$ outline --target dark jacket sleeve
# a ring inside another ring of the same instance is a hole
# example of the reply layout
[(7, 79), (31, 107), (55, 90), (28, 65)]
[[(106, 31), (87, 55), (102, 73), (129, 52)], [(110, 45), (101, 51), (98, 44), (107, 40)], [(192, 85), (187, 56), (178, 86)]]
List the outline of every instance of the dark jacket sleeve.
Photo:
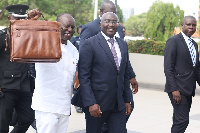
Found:
[(176, 42), (174, 38), (170, 38), (166, 43), (164, 53), (164, 71), (166, 78), (166, 82), (169, 84), (170, 92), (178, 90), (178, 88), (175, 77), (175, 72), (176, 56)]
[(135, 76), (136, 76), (134, 71), (131, 65), (130, 61), (128, 62), (129, 72), (129, 79), (135, 78)]
[(6, 46), (6, 39), (5, 41), (6, 37), (6, 32), (4, 30), (0, 30), (0, 50), (4, 49)]

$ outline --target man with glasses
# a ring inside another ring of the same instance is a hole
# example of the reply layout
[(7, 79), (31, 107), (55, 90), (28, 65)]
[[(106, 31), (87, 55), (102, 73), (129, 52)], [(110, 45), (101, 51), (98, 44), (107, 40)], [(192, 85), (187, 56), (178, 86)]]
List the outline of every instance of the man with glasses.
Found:
[(128, 68), (129, 64), (128, 51), (128, 47), (122, 39), (115, 37), (118, 27), (118, 19), (117, 15), (111, 12), (107, 12), (102, 15), (100, 26), (102, 30), (97, 35), (83, 41), (82, 47), (80, 51), (80, 56), (78, 68), (79, 72), (80, 89), (81, 95), (86, 117), (86, 133), (101, 133), (102, 125), (106, 122), (108, 129), (108, 133), (126, 133), (126, 115), (130, 115), (131, 109), (130, 103), (131, 101), (131, 91), (129, 85), (129, 81)]

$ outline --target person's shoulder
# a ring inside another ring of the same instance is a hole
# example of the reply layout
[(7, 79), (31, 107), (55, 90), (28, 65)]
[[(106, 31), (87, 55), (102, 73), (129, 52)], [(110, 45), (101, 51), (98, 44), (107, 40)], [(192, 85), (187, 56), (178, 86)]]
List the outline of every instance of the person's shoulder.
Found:
[(102, 33), (100, 32), (95, 35), (90, 37), (91, 38), (85, 39), (89, 41), (93, 40), (97, 41), (97, 38), (99, 38), (104, 35), (100, 34)]
[(84, 25), (83, 25), (82, 29), (87, 28), (91, 28), (97, 25), (100, 21), (98, 20), (101, 18), (98, 18), (94, 20)]
[(3, 29), (0, 30), (0, 35), (8, 34), (7, 33), (7, 28)]
[(76, 40), (80, 37), (78, 36), (74, 36), (73, 38), (72, 36), (71, 42), (72, 40)]
[(126, 41), (123, 41), (125, 40), (119, 37), (115, 37), (116, 39), (117, 40), (122, 42), (123, 43), (127, 44)]
[(167, 40), (167, 42), (170, 41), (180, 39), (178, 38), (182, 37), (181, 33), (180, 33), (176, 35), (174, 35)]

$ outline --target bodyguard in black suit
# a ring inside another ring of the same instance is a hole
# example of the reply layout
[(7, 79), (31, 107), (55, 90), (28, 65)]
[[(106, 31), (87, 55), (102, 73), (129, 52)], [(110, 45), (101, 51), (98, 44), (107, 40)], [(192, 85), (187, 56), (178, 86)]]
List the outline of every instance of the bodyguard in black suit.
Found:
[(182, 25), (181, 24), (182, 29), (181, 33), (170, 38), (169, 39), (166, 43), (164, 55), (164, 70), (166, 78), (165, 92), (167, 92), (171, 101), (174, 110), (173, 117), (173, 124), (171, 130), (172, 133), (184, 133), (189, 123), (189, 114), (192, 102), (192, 96), (195, 96), (196, 81), (198, 81), (198, 76), (197, 71), (199, 67), (199, 58), (198, 47), (197, 43), (193, 40), (192, 40), (191, 36), (195, 33), (196, 29), (196, 20), (193, 16), (187, 16), (183, 18)]
[[(0, 32), (0, 89), (2, 96), (1, 94), (0, 101), (0, 133), (8, 133), (9, 131), (9, 124), (12, 118), (12, 114), (14, 107), (15, 109), (18, 117), (18, 121), (11, 133), (25, 133), (28, 129), (30, 125), (34, 120), (34, 112), (31, 108), (32, 98), (32, 94), (30, 90), (29, 71), (29, 64), (22, 63), (18, 63), (10, 62), (10, 51), (8, 34), (8, 30), (7, 28), (1, 31)], [(9, 20), (14, 20), (24, 18), (26, 17), (26, 11), (29, 7), (26, 5), (11, 5), (6, 7), (6, 8), (9, 12), (9, 17), (8, 15)]]
[[(109, 12), (102, 15), (101, 26), (101, 31), (97, 35), (90, 38), (84, 41), (81, 48), (78, 68), (79, 72), (80, 89), (82, 98), (83, 106), (85, 107), (86, 121), (86, 133), (101, 133), (101, 128), (104, 122), (108, 123), (107, 124), (109, 133), (126, 133), (126, 115), (129, 115), (131, 111), (130, 100), (131, 102), (131, 91), (129, 87), (129, 83), (128, 60), (129, 62), (128, 53), (128, 47), (125, 42), (121, 39), (114, 36), (117, 30), (118, 24), (118, 18), (113, 12)], [(112, 42), (108, 43), (110, 39), (114, 39), (114, 45)], [(113, 44), (115, 51), (113, 54)]]

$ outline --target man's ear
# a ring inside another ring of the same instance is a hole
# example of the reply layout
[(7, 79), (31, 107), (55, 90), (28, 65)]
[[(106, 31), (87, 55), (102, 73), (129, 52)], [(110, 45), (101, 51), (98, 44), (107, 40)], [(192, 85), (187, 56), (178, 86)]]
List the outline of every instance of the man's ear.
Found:
[(103, 13), (103, 9), (100, 9), (100, 17), (102, 17)]

